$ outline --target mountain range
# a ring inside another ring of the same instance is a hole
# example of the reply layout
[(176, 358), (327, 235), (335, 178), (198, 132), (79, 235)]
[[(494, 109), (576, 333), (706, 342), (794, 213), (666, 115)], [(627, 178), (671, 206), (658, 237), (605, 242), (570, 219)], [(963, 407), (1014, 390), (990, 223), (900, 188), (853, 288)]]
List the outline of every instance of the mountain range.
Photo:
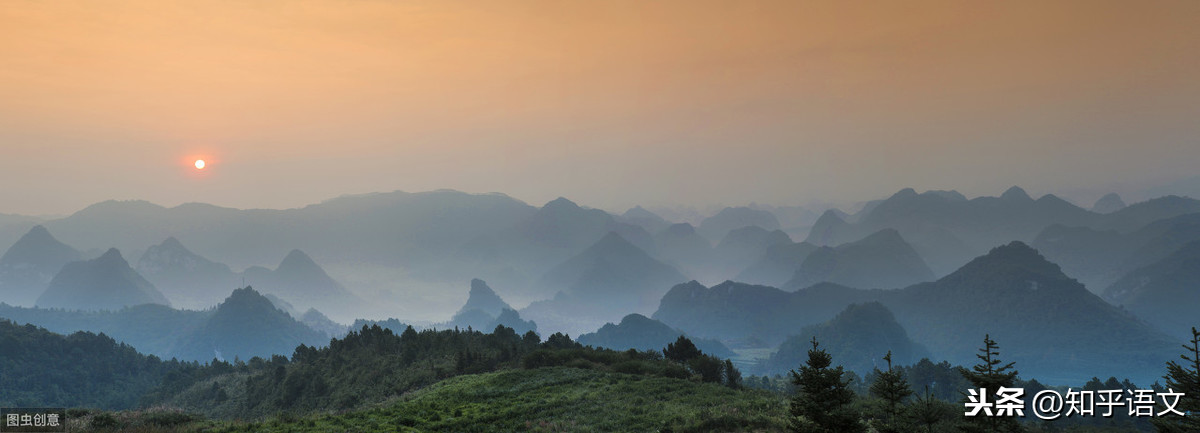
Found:
[(709, 289), (693, 282), (671, 288), (653, 317), (693, 335), (728, 340), (756, 336), (773, 345), (809, 326), (827, 321), (832, 311), (838, 311), (855, 302), (878, 301), (889, 309), (914, 341), (925, 346), (936, 359), (946, 359), (953, 363), (970, 364), (984, 334), (989, 334), (1006, 349), (1006, 360), (1017, 362), (1025, 373), (1056, 380), (1088, 379), (1074, 376), (1084, 371), (1119, 373), (1152, 381), (1177, 341), (1129, 313), (1107, 303), (1061, 272), (1060, 268), (1023, 243), (1014, 242), (991, 250), (944, 278), (895, 290), (860, 290), (826, 283), (789, 293), (775, 288), (727, 282)]
[(20, 237), (0, 258), (0, 300), (11, 305), (32, 306), (58, 272), (68, 263), (81, 260), (83, 256), (80, 252), (56, 239), (44, 226), (37, 225)]
[(63, 266), (50, 282), (45, 290), (38, 298), (34, 305), (43, 308), (57, 308), (83, 310), (117, 310), (125, 307), (146, 304), (171, 305), (166, 297), (152, 284), (131, 268), (117, 249), (111, 248), (101, 256), (92, 260), (71, 262)]

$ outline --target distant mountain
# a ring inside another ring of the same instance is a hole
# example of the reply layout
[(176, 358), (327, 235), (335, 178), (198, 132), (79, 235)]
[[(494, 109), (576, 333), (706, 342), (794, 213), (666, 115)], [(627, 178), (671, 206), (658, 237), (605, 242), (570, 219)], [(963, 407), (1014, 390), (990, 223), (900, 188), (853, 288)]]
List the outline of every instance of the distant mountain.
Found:
[(545, 330), (552, 331), (559, 327), (576, 331), (594, 329), (614, 316), (619, 317), (630, 312), (650, 311), (661, 296), (672, 285), (687, 279), (675, 269), (657, 260), (616, 233), (610, 233), (595, 244), (547, 272), (539, 284), (548, 289), (559, 290), (552, 300), (535, 302), (522, 311), (522, 315), (536, 321)]
[(0, 301), (12, 305), (31, 306), (45, 289), (53, 277), (67, 263), (81, 260), (81, 253), (53, 237), (45, 227), (38, 225), (31, 229), (11, 246), (0, 259)]
[(255, 356), (269, 358), (273, 354), (289, 354), (300, 344), (320, 346), (328, 343), (329, 337), (302, 324), (282, 310), (278, 309), (266, 298), (250, 287), (234, 290), (196, 330), (183, 336), (173, 352), (186, 359), (223, 359), (231, 361), (235, 356), (245, 361)]
[[(523, 263), (510, 261), (512, 245), (505, 236), (539, 209), (502, 194), (469, 194), (457, 191), (442, 190), (416, 193), (396, 192), (350, 195), (295, 209), (233, 209), (204, 204), (190, 203), (169, 208), (138, 201), (109, 201), (95, 204), (67, 217), (43, 223), (59, 239), (83, 251), (114, 246), (124, 252), (141, 251), (174, 236), (193, 253), (228, 265), (235, 270), (264, 265), (273, 266), (294, 247), (322, 260), (321, 265), (356, 293), (377, 293), (393, 291), (396, 287), (442, 287), (461, 280), (463, 275), (477, 275), (509, 287), (526, 287), (563, 257), (579, 250), (556, 254), (533, 270)], [(376, 297), (365, 314), (424, 314), (427, 307), (400, 301), (396, 298)], [(478, 260), (456, 256), (466, 244), (481, 239), (494, 239), (499, 252), (494, 260)], [(338, 320), (351, 320), (332, 311), (317, 307)], [(579, 248), (594, 242), (611, 230), (604, 230)]]
[(311, 308), (298, 317), (298, 321), (310, 328), (323, 334), (329, 338), (340, 338), (344, 336), (349, 329), (347, 326), (333, 321), (316, 309)]
[(807, 352), (812, 348), (811, 341), (815, 337), (822, 348), (831, 354), (836, 363), (863, 376), (876, 369), (886, 370), (887, 364), (882, 358), (891, 350), (893, 366), (910, 365), (929, 355), (925, 348), (911, 340), (903, 327), (898, 323), (890, 310), (878, 301), (859, 304), (852, 304), (831, 320), (822, 324), (807, 326), (781, 344), (776, 352), (759, 366), (759, 374), (783, 374), (808, 360)]
[(660, 216), (640, 206), (635, 206), (621, 215), (620, 220), (626, 223), (636, 225), (641, 227), (650, 233), (657, 233), (672, 224)]
[(1112, 306), (1087, 290), (1083, 285), (1063, 274), (1060, 268), (1023, 243), (1015, 242), (991, 250), (988, 254), (975, 259), (957, 271), (935, 282), (915, 285), (900, 291), (886, 292), (881, 301), (891, 309), (913, 339), (925, 345), (937, 356), (965, 365), (973, 362), (974, 349), (981, 344), (983, 334), (990, 334), (1005, 351), (1004, 359), (1017, 362), (1024, 374), (1056, 381), (1082, 381), (1095, 372), (1110, 371), (1144, 382), (1160, 376), (1162, 363), (1173, 356), (1174, 341), (1128, 313)]
[(1159, 262), (1134, 270), (1118, 280), (1104, 291), (1104, 297), (1112, 303), (1119, 305), (1163, 331), (1183, 341), (1191, 336), (1190, 328), (1200, 326), (1196, 308), (1200, 303), (1200, 241), (1193, 241)]
[(703, 220), (697, 229), (698, 233), (711, 241), (716, 241), (724, 238), (730, 231), (749, 226), (756, 226), (771, 231), (780, 229), (781, 227), (777, 218), (769, 212), (764, 210), (758, 210), (747, 207), (726, 207), (716, 214)]
[(483, 280), (473, 279), (467, 301), (448, 323), (435, 325), (434, 328), (445, 329), (455, 327), (462, 329), (469, 327), (473, 329), (488, 332), (492, 331), (499, 324), (513, 329), (520, 334), (530, 331), (537, 331), (537, 324), (531, 321), (523, 320), (517, 312), (494, 292)]
[(202, 309), (214, 306), (221, 302), (229, 291), (239, 285), (241, 279), (227, 265), (211, 261), (190, 251), (174, 237), (169, 237), (161, 243), (146, 250), (137, 263), (137, 271), (156, 286), (177, 308)]
[(43, 308), (57, 308), (87, 310), (115, 310), (130, 306), (151, 303), (155, 304), (170, 305), (167, 299), (148, 281), (130, 267), (117, 249), (112, 248), (96, 259), (68, 263), (51, 281), (46, 290), (36, 301), (36, 305)]
[(713, 258), (713, 248), (711, 242), (699, 234), (690, 223), (676, 223), (655, 234), (654, 239), (659, 251), (659, 257), (687, 274), (700, 273), (706, 271), (707, 266)]
[(800, 289), (823, 281), (858, 288), (898, 288), (935, 279), (933, 273), (913, 248), (894, 229), (884, 229), (855, 242), (848, 243), (834, 248), (822, 247), (808, 254), (791, 279), (784, 284), (784, 289)]
[(1133, 204), (1114, 212), (1107, 214), (1090, 226), (1099, 230), (1114, 230), (1124, 233), (1132, 232), (1142, 228), (1153, 222), (1189, 214), (1200, 213), (1200, 200), (1177, 196), (1165, 196)]
[(1099, 215), (1073, 205), (1053, 195), (1046, 195), (1034, 201), (1022, 188), (1012, 187), (998, 197), (980, 197), (968, 200), (959, 193), (952, 191), (930, 191), (918, 194), (910, 188), (904, 189), (864, 212), (855, 223), (840, 222), (826, 215), (814, 227), (807, 241), (819, 245), (838, 245), (859, 239), (883, 229), (895, 229), (910, 243), (936, 275), (946, 275), (992, 246), (1016, 240), (1031, 241), (1037, 233), (1049, 225), (1058, 223), (1073, 226), (1088, 226), (1098, 221)]
[(878, 291), (860, 290), (828, 283), (820, 284), (794, 292), (788, 292), (774, 287), (753, 285), (728, 281), (709, 288), (695, 281), (674, 286), (662, 299), (659, 307), (652, 317), (668, 325), (682, 330), (693, 336), (716, 339), (727, 342), (755, 339), (761, 341), (765, 347), (773, 347), (806, 326), (821, 323), (833, 318), (835, 313), (850, 304), (875, 300)]
[(302, 251), (297, 249), (290, 251), (274, 271), (259, 267), (253, 267), (246, 270), (243, 275), (247, 284), (257, 287), (264, 293), (273, 294), (287, 300), (298, 310), (318, 307), (339, 317), (352, 317), (355, 313), (356, 307), (362, 306), (364, 302), (330, 277), (318, 264)]
[(1175, 340), (1094, 295), (1027, 245), (1016, 242), (996, 248), (936, 282), (916, 284), (899, 290), (858, 290), (833, 285), (817, 286), (791, 293), (767, 287), (727, 283), (708, 289), (693, 283), (677, 286), (667, 294), (653, 317), (693, 335), (730, 340), (758, 335), (770, 345), (808, 325), (829, 320), (828, 311), (836, 311), (856, 302), (878, 301), (889, 308), (912, 339), (928, 348), (934, 357), (965, 365), (975, 362), (973, 356), (984, 334), (990, 334), (1005, 350), (1005, 361), (1015, 361), (1023, 373), (1055, 382), (1082, 381), (1102, 370), (1149, 382), (1161, 375), (1161, 364), (1172, 357)]
[(841, 238), (843, 232), (850, 230), (849, 225), (845, 220), (844, 217), (834, 210), (827, 210), (820, 216), (811, 228), (807, 241), (816, 245), (829, 245), (834, 244)]
[(733, 280), (752, 284), (782, 287), (796, 272), (805, 259), (820, 247), (807, 242), (800, 242), (774, 245), (767, 248), (764, 254), (738, 274)]
[(472, 279), (467, 302), (458, 312), (470, 311), (468, 310), (476, 309), (494, 317), (499, 315), (504, 309), (514, 309), (496, 294), (483, 280), (477, 279)]
[(761, 257), (773, 246), (791, 244), (792, 242), (789, 236), (781, 230), (769, 230), (756, 226), (747, 226), (730, 231), (713, 250), (713, 261), (709, 268), (717, 272), (718, 278), (729, 279)]
[[(1123, 233), (1113, 229), (1102, 230), (1084, 227), (1069, 227), (1054, 225), (1047, 228), (1035, 239), (1033, 245), (1045, 254), (1050, 260), (1061, 264), (1065, 274), (1078, 279), (1094, 292), (1099, 293), (1126, 274), (1164, 259), (1188, 243), (1200, 240), (1200, 213), (1182, 215), (1151, 222), (1135, 231)], [(1109, 215), (1121, 214), (1122, 210)]]
[[(575, 340), (581, 344), (618, 350), (636, 349), (642, 351), (662, 351), (668, 344), (673, 343), (684, 333), (658, 321), (639, 314), (631, 314), (624, 317), (619, 324), (608, 323), (595, 332), (581, 335)], [(717, 340), (689, 337), (701, 352), (723, 358), (729, 358), (737, 355)]]
[(1117, 193), (1109, 193), (1097, 200), (1092, 207), (1090, 211), (1102, 214), (1108, 214), (1122, 209), (1126, 207), (1125, 203)]

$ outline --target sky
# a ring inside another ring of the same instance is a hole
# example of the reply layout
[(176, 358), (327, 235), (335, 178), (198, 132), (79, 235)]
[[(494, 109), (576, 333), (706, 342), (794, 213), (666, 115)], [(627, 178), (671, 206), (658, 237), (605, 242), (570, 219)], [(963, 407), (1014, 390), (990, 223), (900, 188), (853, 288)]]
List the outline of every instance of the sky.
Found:
[[(192, 201), (242, 208), (294, 208), (344, 194), (451, 188), (475, 193), (502, 192), (537, 206), (562, 195), (589, 206), (619, 211), (634, 205), (797, 204), (882, 198), (904, 187), (958, 190), (969, 196), (998, 195), (1010, 186), (1091, 199), (1106, 191), (1134, 191), (1196, 175), (1200, 147), (1200, 2), (1190, 1), (671, 1), (383, 1), (359, 0), (162, 2), (46, 1), (7, 0), (0, 10), (0, 213), (65, 214), (107, 199), (142, 199), (169, 206)], [(191, 166), (198, 157), (209, 161), (204, 171)]]

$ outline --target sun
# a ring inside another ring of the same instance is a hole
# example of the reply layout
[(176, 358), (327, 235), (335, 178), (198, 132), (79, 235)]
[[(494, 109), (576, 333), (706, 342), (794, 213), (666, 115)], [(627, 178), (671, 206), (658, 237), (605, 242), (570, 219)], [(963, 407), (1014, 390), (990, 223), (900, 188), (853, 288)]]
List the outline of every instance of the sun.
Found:
[(206, 166), (206, 162), (202, 159), (197, 159), (194, 163), (195, 168), (199, 170), (203, 170)]

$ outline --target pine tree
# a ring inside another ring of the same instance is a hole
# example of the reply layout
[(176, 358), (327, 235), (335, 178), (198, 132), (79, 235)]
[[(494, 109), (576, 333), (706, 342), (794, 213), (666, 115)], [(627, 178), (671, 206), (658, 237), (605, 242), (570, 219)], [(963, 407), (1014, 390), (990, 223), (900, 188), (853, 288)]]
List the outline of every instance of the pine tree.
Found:
[(742, 383), (742, 376), (740, 372), (733, 364), (731, 360), (725, 359), (725, 385), (731, 388), (740, 388)]
[(924, 426), (927, 433), (933, 433), (935, 425), (948, 418), (953, 413), (946, 409), (947, 403), (940, 400), (933, 396), (930, 390), (929, 386), (925, 386), (925, 391), (923, 395), (917, 396), (916, 400), (911, 407), (910, 412), (912, 419), (918, 424)]
[[(1002, 387), (1013, 387), (1018, 373), (1013, 367), (1013, 361), (1005, 364), (999, 359), (999, 353), (998, 344), (985, 333), (984, 347), (979, 350), (980, 354), (975, 355), (982, 361), (970, 370), (960, 368), (961, 374), (972, 384), (975, 389), (984, 389), (984, 395), (978, 398), (986, 398), (989, 403), (995, 403), (995, 393)], [(1004, 432), (1019, 432), (1024, 431), (1015, 417), (1007, 416), (986, 416), (982, 412), (976, 416), (967, 418), (967, 422), (962, 425), (962, 429), (967, 432), (985, 432), (989, 433)]]
[(876, 368), (874, 372), (876, 377), (870, 388), (870, 394), (882, 399), (886, 405), (888, 418), (885, 424), (879, 431), (887, 432), (900, 431), (898, 416), (905, 399), (914, 394), (901, 371), (892, 367), (892, 358), (890, 349), (883, 358), (887, 363), (887, 370), (882, 372)]
[(1151, 421), (1159, 432), (1171, 433), (1195, 432), (1200, 431), (1200, 416), (1194, 415), (1200, 412), (1200, 331), (1193, 327), (1192, 332), (1193, 336), (1189, 343), (1182, 346), (1187, 352), (1179, 357), (1185, 362), (1171, 361), (1167, 363), (1166, 387), (1168, 392), (1184, 393), (1175, 407), (1178, 411), (1183, 413), (1192, 412), (1193, 416), (1181, 416), (1170, 414), (1155, 418)]
[(831, 368), (832, 358), (828, 352), (820, 348), (815, 337), (811, 340), (813, 348), (808, 351), (809, 360), (796, 371), (791, 371), (792, 383), (797, 386), (797, 392), (791, 401), (790, 412), (793, 417), (791, 427), (793, 431), (808, 433), (858, 433), (866, 430), (852, 406), (856, 395), (848, 387), (849, 381), (843, 379), (844, 367)]
[(691, 360), (699, 357), (703, 354), (694, 344), (691, 340), (682, 335), (673, 343), (668, 343), (667, 347), (662, 351), (666, 359), (682, 363), (686, 363)]

